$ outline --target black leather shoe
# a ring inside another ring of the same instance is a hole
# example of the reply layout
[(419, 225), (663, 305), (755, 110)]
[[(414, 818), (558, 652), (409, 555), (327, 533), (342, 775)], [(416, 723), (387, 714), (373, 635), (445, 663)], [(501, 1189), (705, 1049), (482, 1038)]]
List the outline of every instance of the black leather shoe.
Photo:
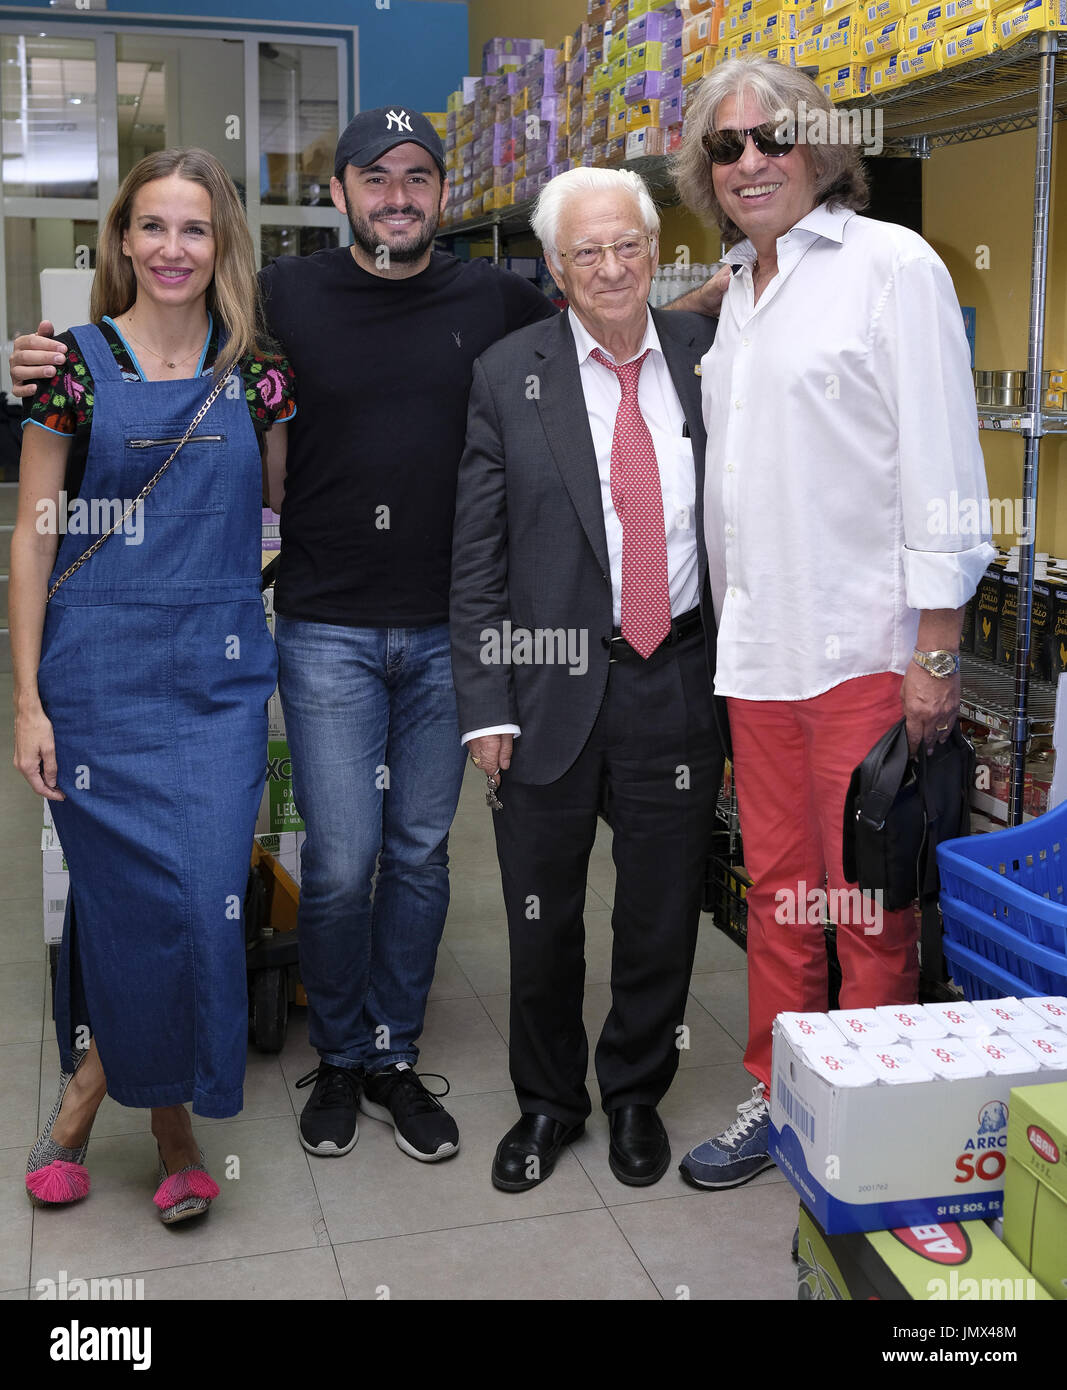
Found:
[(562, 1148), (584, 1133), (584, 1121), (571, 1128), (543, 1114), (524, 1114), (499, 1143), (492, 1166), (492, 1184), (498, 1189), (511, 1192), (524, 1191), (536, 1186), (551, 1174)]
[(647, 1105), (626, 1105), (611, 1111), (609, 1115), (610, 1136), (609, 1163), (612, 1172), (619, 1181), (627, 1185), (642, 1186), (654, 1184), (664, 1175), (672, 1159), (667, 1133), (654, 1107)]

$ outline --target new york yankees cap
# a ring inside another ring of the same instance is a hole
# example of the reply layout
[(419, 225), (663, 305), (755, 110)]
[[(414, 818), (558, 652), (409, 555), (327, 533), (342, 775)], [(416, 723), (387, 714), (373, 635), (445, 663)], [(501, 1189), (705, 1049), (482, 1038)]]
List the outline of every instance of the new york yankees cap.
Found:
[(425, 149), (437, 164), (443, 180), (446, 176), (444, 145), (430, 121), (420, 112), (402, 107), (383, 107), (362, 112), (349, 123), (338, 141), (335, 156), (335, 176), (341, 178), (346, 164), (364, 168), (374, 163), (384, 153), (400, 144), (413, 143)]

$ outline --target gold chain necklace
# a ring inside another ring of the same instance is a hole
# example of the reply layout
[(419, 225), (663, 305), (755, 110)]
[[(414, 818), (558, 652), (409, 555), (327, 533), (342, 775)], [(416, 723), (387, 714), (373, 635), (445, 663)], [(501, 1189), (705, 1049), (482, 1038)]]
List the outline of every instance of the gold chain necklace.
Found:
[(183, 356), (171, 361), (138, 338), (133, 334), (128, 321), (126, 327), (126, 331), (136, 344), (143, 349), (148, 351), (165, 365), (169, 369), (174, 369), (199, 353), (202, 348), (202, 344)]

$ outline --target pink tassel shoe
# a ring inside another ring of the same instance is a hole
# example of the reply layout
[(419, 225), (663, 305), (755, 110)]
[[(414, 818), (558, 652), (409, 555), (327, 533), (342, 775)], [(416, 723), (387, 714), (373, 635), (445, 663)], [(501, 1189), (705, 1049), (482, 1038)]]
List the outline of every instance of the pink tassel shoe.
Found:
[[(39, 1136), (31, 1150), (27, 1164), (26, 1187), (28, 1197), (33, 1204), (41, 1207), (70, 1204), (87, 1196), (90, 1189), (90, 1176), (84, 1165), (89, 1139), (77, 1149), (65, 1149), (52, 1140), (52, 1131), (59, 1114), (65, 1092), (73, 1075), (61, 1072), (58, 1096), (45, 1128)], [(74, 1065), (76, 1071), (87, 1052), (82, 1052)]]
[(201, 1150), (201, 1163), (188, 1166), (169, 1176), (161, 1157), (159, 1169), (160, 1184), (153, 1199), (163, 1223), (170, 1225), (202, 1215), (208, 1211), (211, 1201), (219, 1195), (220, 1189), (203, 1166), (204, 1156)]

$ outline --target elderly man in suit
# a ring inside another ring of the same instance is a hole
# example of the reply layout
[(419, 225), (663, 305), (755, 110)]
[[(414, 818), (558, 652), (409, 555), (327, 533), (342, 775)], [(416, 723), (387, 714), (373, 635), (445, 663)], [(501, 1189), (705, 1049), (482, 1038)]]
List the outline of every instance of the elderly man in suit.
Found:
[(588, 1048), (582, 1017), (586, 875), (601, 807), (612, 829), (617, 882), (613, 912), (612, 1003), (594, 1054), (602, 1105), (609, 1117), (611, 1169), (623, 1184), (658, 1182), (671, 1161), (668, 1137), (656, 1110), (675, 1073), (698, 926), (703, 877), (723, 764), (723, 741), (712, 689), (714, 629), (699, 516), (705, 442), (698, 363), (714, 336), (714, 321), (691, 312), (651, 312), (646, 301), (657, 262), (658, 214), (642, 180), (631, 172), (583, 168), (558, 175), (541, 193), (532, 224), (570, 307), (559, 318), (519, 330), (486, 351), (476, 363), (457, 498), (451, 605), (453, 667), (463, 736), (474, 762), (486, 773), (509, 926), (511, 961), (511, 1074), (522, 1116), (497, 1147), (491, 1180), (502, 1191), (524, 1191), (549, 1176), (563, 1146), (581, 1134), (592, 1105), (586, 1087)]

